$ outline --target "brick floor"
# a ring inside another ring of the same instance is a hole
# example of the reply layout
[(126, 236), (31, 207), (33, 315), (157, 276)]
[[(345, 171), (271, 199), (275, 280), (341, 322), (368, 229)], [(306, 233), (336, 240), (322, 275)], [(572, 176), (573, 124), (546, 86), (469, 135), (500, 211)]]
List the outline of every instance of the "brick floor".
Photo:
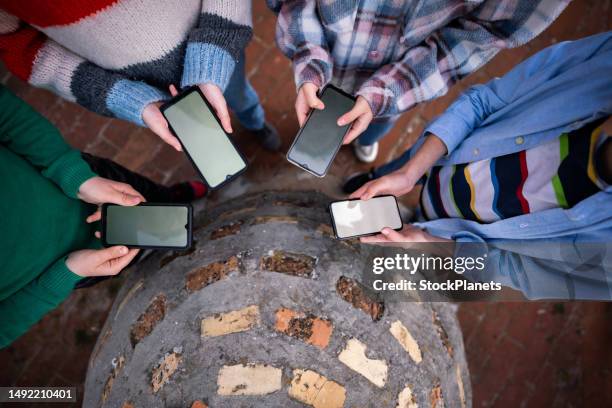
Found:
[[(612, 304), (578, 302), (570, 303), (470, 303), (461, 305), (459, 311), (473, 383), (474, 407), (612, 406), (612, 353), (609, 348), (612, 337)], [(47, 316), (14, 344), (0, 352), (0, 385), (72, 385), (81, 388), (89, 355), (121, 280), (113, 279), (86, 291), (77, 291), (58, 309)], [(68, 141), (76, 147), (97, 155), (111, 158), (160, 182), (167, 183), (193, 177), (193, 170), (185, 158), (162, 143), (148, 131), (124, 122), (100, 117), (44, 91), (23, 84), (0, 67), (0, 80), (58, 126)], [(555, 23), (534, 41), (517, 49), (503, 51), (482, 69), (455, 85), (445, 97), (419, 106), (404, 115), (383, 143), (377, 165), (398, 155), (415, 140), (429, 120), (444, 110), (453, 99), (467, 87), (505, 73), (518, 62), (547, 46), (560, 41), (580, 38), (612, 28), (612, 2), (608, 0), (575, 0)], [(255, 36), (247, 50), (247, 72), (261, 98), (269, 119), (281, 133), (286, 151), (298, 127), (292, 107), (296, 96), (289, 63), (274, 46), (274, 16), (266, 9), (263, 0), (255, 0), (254, 12)], [(368, 168), (356, 163), (348, 149), (343, 148), (325, 181), (308, 179), (285, 161), (282, 153), (268, 153), (259, 148), (246, 133), (237, 128), (236, 141), (252, 163), (245, 177), (251, 188), (311, 188), (335, 193), (342, 177), (351, 172)], [(226, 189), (236, 195), (242, 184), (238, 182)]]

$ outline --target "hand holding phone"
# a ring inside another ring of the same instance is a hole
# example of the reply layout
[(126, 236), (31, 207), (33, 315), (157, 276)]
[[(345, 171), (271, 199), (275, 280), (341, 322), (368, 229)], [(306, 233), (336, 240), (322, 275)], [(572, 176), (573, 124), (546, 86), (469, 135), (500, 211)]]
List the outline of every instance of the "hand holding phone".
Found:
[(124, 246), (115, 246), (98, 250), (88, 249), (78, 250), (69, 254), (65, 262), (67, 268), (73, 273), (82, 277), (110, 276), (119, 274), (135, 257), (138, 253), (140, 249), (129, 249)]
[(128, 206), (136, 205), (142, 202), (146, 201), (142, 194), (137, 191), (129, 184), (112, 180), (97, 176), (87, 180), (81, 184), (77, 193), (77, 197), (81, 200), (88, 203), (99, 205), (103, 203), (110, 203)]
[(359, 96), (350, 111), (342, 115), (338, 120), (338, 125), (342, 126), (350, 124), (350, 129), (343, 139), (343, 144), (349, 144), (359, 136), (363, 132), (367, 129), (374, 116), (369, 104), (365, 98), (361, 96)]
[(142, 112), (142, 119), (145, 125), (154, 133), (161, 138), (164, 142), (168, 144), (178, 151), (182, 151), (182, 146), (176, 137), (172, 133), (169, 128), (166, 120), (160, 110), (161, 102), (152, 102), (145, 106)]
[(314, 109), (324, 109), (324, 103), (319, 99), (318, 92), (318, 86), (311, 82), (307, 82), (302, 85), (298, 91), (295, 104), (295, 108), (300, 128), (304, 125), (311, 110)]
[(104, 246), (123, 245), (132, 248), (178, 249), (186, 249), (190, 247), (192, 242), (192, 207), (188, 204), (166, 204), (144, 203), (138, 206), (127, 207), (110, 204), (103, 204), (102, 209), (102, 234), (101, 239)]
[(355, 98), (336, 87), (328, 84), (322, 91), (319, 97), (325, 108), (311, 110), (306, 121), (299, 131), (287, 154), (288, 161), (318, 177), (324, 177), (329, 169), (342, 144), (344, 137), (349, 130), (350, 124), (339, 126), (337, 122), (339, 117), (353, 107)]
[(161, 106), (160, 110), (168, 122), (169, 128), (181, 143), (187, 156), (209, 189), (214, 190), (234, 179), (245, 171), (247, 166), (246, 160), (236, 147), (230, 137), (224, 130), (213, 109), (202, 93), (201, 89), (196, 86), (189, 89)]
[(333, 202), (330, 205), (330, 213), (333, 227), (336, 237), (343, 239), (353, 238), (378, 234), (383, 228), (387, 227), (397, 231), (401, 230), (402, 226), (402, 222), (397, 202), (395, 197), (390, 195), (378, 196), (366, 201), (357, 199), (353, 199)]

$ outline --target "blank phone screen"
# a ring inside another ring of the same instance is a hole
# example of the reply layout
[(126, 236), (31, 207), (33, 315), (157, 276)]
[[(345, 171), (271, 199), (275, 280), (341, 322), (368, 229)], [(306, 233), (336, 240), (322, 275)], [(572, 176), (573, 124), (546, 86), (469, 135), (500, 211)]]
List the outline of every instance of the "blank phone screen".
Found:
[(289, 160), (321, 177), (325, 175), (339, 148), (350, 125), (340, 127), (336, 124), (339, 117), (350, 110), (354, 104), (354, 100), (329, 87), (325, 88), (320, 98), (326, 107), (322, 110), (314, 110), (298, 136), (288, 155)]
[(111, 205), (106, 207), (105, 242), (110, 245), (152, 246), (173, 247), (185, 248), (189, 242), (189, 208), (182, 206), (140, 206), (128, 207)]
[(382, 197), (375, 197), (366, 201), (358, 200), (350, 200), (331, 203), (331, 211), (337, 234), (339, 238), (348, 238), (380, 232), (383, 228), (388, 227), (394, 229), (398, 229), (402, 227), (402, 222), (394, 196), (384, 196)]
[(193, 91), (164, 110), (164, 115), (196, 166), (210, 187), (215, 188), (234, 175), (238, 173), (246, 167), (246, 163), (235, 148), (198, 92)]

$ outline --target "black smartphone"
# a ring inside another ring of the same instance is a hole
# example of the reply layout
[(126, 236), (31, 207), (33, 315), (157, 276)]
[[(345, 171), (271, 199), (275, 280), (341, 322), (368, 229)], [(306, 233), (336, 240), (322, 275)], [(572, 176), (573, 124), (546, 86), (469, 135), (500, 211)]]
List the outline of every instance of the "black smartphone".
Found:
[(337, 238), (345, 239), (378, 234), (383, 228), (388, 227), (397, 231), (401, 230), (403, 225), (399, 209), (396, 198), (391, 195), (384, 195), (365, 200), (355, 199), (338, 201), (332, 202), (329, 206), (333, 229)]
[(179, 140), (187, 156), (209, 189), (216, 189), (235, 178), (246, 170), (247, 161), (224, 130), (210, 105), (198, 87), (194, 86), (188, 89), (160, 107), (161, 112), (168, 122), (170, 130)]
[(104, 246), (124, 245), (133, 248), (168, 249), (188, 249), (192, 243), (192, 208), (190, 204), (169, 204), (143, 203), (137, 206), (121, 206), (113, 204), (106, 204), (102, 205), (101, 232), (101, 241)]
[(351, 125), (337, 126), (337, 119), (352, 108), (355, 102), (355, 98), (342, 90), (332, 85), (328, 85), (320, 92), (319, 97), (325, 105), (324, 110), (311, 110), (305, 124), (299, 131), (287, 154), (288, 161), (318, 177), (324, 177), (329, 169), (342, 144), (343, 139)]

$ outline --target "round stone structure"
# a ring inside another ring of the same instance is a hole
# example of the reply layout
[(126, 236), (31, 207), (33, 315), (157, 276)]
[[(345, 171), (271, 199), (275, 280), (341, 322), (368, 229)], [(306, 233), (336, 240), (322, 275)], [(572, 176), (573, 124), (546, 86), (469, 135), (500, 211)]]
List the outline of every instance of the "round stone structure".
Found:
[(370, 247), (357, 242), (334, 239), (327, 210), (330, 198), (315, 192), (266, 192), (241, 197), (202, 211), (196, 216), (193, 248), (184, 252), (155, 252), (130, 268), (92, 354), (85, 384), (84, 407), (274, 407), (359, 408), (467, 407), (471, 406), (471, 390), (461, 333), (453, 305), (447, 303), (383, 302), (360, 281)]

